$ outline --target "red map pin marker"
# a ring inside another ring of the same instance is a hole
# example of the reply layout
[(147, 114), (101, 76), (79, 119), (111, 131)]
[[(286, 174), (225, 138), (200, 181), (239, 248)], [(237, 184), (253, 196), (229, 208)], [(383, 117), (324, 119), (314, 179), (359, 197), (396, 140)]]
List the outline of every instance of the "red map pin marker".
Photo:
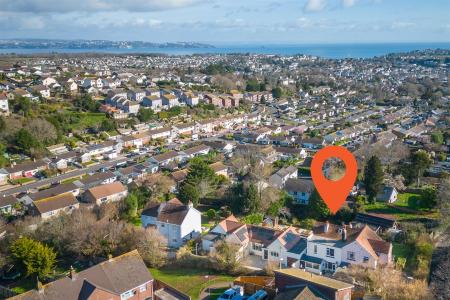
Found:
[[(314, 184), (318, 192), (332, 213), (336, 213), (344, 203), (351, 190), (352, 189), (357, 176), (357, 163), (355, 158), (352, 153), (345, 148), (340, 146), (327, 146), (316, 153), (313, 158), (311, 165), (311, 173)], [(324, 176), (322, 169), (324, 162), (333, 157), (341, 159), (345, 163), (346, 171), (345, 175), (337, 181), (329, 180)]]

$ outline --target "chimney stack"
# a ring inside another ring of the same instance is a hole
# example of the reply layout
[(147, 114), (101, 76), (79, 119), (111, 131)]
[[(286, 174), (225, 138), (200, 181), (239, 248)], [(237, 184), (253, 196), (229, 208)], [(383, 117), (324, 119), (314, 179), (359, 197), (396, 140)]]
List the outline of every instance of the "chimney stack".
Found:
[(329, 230), (329, 225), (330, 225), (328, 221), (326, 221), (324, 225), (324, 232), (328, 232)]
[(346, 241), (347, 239), (347, 233), (346, 226), (344, 223), (342, 226), (342, 231), (341, 233), (342, 237), (342, 241)]
[(72, 267), (74, 266), (70, 266), (69, 275), (69, 276), (73, 282), (76, 278), (76, 272), (74, 268)]

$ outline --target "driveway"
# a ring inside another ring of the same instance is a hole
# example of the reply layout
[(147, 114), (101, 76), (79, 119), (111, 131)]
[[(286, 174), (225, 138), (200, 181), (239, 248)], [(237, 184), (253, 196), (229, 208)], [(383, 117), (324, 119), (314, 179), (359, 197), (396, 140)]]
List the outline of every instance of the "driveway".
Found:
[(248, 255), (241, 261), (241, 265), (246, 268), (253, 271), (261, 271), (267, 268), (268, 262), (267, 260), (263, 260), (261, 257), (253, 255)]

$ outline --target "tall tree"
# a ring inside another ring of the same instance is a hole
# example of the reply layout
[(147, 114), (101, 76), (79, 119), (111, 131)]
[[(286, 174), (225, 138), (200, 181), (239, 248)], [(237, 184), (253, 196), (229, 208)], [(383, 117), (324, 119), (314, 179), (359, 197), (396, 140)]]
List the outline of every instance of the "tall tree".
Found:
[(55, 266), (56, 260), (56, 254), (53, 249), (39, 242), (26, 237), (21, 237), (12, 243), (10, 250), (12, 258), (25, 270), (27, 277), (33, 274), (42, 279), (48, 278), (51, 274)]
[(364, 181), (366, 192), (369, 202), (375, 202), (376, 196), (381, 190), (384, 177), (384, 172), (380, 161), (377, 156), (372, 156), (369, 160), (365, 168), (364, 175)]
[(243, 205), (246, 210), (250, 213), (255, 213), (256, 211), (257, 213), (260, 208), (260, 196), (259, 198), (257, 187), (252, 183), (250, 183), (246, 191), (244, 200)]
[(310, 217), (314, 219), (324, 219), (328, 217), (331, 213), (328, 207), (320, 196), (316, 189), (314, 191), (310, 197), (308, 205)]
[(431, 165), (432, 161), (429, 155), (429, 154), (422, 150), (420, 150), (413, 153), (411, 159), (411, 166), (410, 164), (411, 171), (415, 178), (417, 183), (417, 187), (421, 186), (420, 185), (420, 179), (423, 175), (424, 171)]

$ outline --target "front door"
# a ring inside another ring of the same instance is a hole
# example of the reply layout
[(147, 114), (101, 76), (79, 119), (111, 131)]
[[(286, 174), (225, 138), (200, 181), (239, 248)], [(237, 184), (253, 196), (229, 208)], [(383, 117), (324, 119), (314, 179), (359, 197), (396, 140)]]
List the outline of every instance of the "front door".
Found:
[(268, 249), (264, 249), (263, 252), (263, 259), (266, 260), (268, 259)]

